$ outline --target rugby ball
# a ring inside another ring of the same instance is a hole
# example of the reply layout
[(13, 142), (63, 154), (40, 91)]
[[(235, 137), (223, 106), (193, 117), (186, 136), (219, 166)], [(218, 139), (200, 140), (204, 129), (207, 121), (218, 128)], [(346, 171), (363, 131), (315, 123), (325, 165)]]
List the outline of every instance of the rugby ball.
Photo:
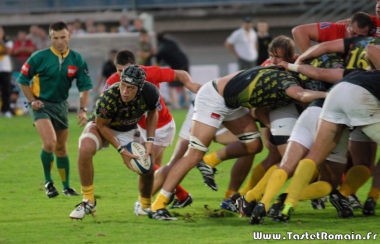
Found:
[(138, 159), (132, 158), (130, 164), (131, 162), (132, 167), (135, 171), (136, 172), (140, 174), (144, 174), (148, 173), (151, 169), (152, 168), (152, 164), (151, 155), (146, 159), (145, 160), (146, 151), (145, 147), (139, 143), (135, 142), (129, 142), (125, 147), (129, 152), (140, 157), (140, 159)]

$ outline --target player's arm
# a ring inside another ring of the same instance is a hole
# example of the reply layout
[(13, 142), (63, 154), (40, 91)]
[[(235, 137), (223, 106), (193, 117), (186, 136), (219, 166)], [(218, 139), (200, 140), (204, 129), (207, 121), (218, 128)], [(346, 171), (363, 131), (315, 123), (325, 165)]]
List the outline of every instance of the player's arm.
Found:
[(373, 69), (375, 69), (379, 70), (380, 68), (380, 46), (378, 45), (369, 44), (366, 48), (366, 58), (367, 60), (370, 64)]
[(153, 141), (151, 141), (147, 138), (154, 138), (155, 136), (155, 132), (158, 120), (158, 114), (157, 107), (156, 109), (147, 111), (146, 124), (147, 141), (146, 141), (145, 145), (147, 153), (146, 152), (146, 157), (152, 153), (153, 145)]
[(316, 99), (321, 98), (325, 98), (326, 96), (326, 92), (317, 91), (307, 90), (309, 89), (304, 89), (300, 86), (291, 86), (285, 90), (286, 94), (290, 97), (303, 103), (309, 103)]
[(95, 116), (95, 122), (100, 133), (105, 140), (115, 148), (117, 149), (120, 145), (121, 147), (120, 143), (110, 128), (109, 125), (111, 121), (111, 119), (102, 118), (97, 116)]
[(344, 69), (331, 69), (319, 68), (309, 65), (304, 65), (290, 64), (286, 62), (281, 62), (278, 66), (282, 66), (287, 70), (300, 73), (312, 79), (323, 81), (331, 83), (336, 83), (340, 81), (343, 78), (344, 74)]
[(84, 126), (87, 122), (87, 115), (85, 110), (87, 110), (88, 103), (89, 97), (89, 90), (85, 90), (85, 91), (80, 92), (80, 108), (78, 112), (77, 118), (79, 119), (78, 124), (80, 126)]
[(298, 64), (302, 64), (304, 60), (310, 59), (311, 58), (315, 58), (327, 53), (344, 53), (345, 50), (344, 39), (336, 39), (338, 40), (329, 41), (321, 43), (318, 44), (313, 46), (308, 49), (298, 57), (295, 63)]
[(292, 34), (296, 45), (301, 53), (304, 53), (307, 49), (311, 47), (311, 41), (317, 41), (319, 37), (318, 28), (318, 24), (316, 23), (311, 23), (313, 24), (309, 24), (301, 25), (297, 26), (292, 29)]
[(188, 72), (181, 70), (174, 70), (174, 80), (178, 80), (179, 81), (188, 89), (192, 92), (195, 93), (197, 93), (201, 86), (201, 84), (195, 83), (193, 81), (191, 77)]

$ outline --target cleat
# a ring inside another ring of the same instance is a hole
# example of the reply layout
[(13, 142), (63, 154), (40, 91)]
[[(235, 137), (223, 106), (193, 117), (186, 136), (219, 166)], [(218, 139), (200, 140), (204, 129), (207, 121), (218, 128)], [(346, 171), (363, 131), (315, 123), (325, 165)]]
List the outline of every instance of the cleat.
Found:
[(94, 214), (96, 211), (96, 200), (94, 204), (92, 204), (86, 199), (82, 199), (84, 200), (80, 203), (76, 205), (76, 209), (71, 212), (70, 217), (72, 219), (77, 219), (81, 220), (88, 214), (94, 215)]
[(364, 204), (363, 209), (363, 215), (366, 216), (374, 216), (375, 214), (376, 201), (372, 198), (370, 197), (369, 196)]
[(159, 220), (164, 220), (168, 221), (175, 220), (179, 220), (176, 218), (171, 216), (169, 212), (166, 209), (162, 208), (164, 209), (159, 209), (156, 211), (149, 211), (148, 216), (149, 218)]
[(168, 201), (167, 205), (170, 205), (173, 201), (175, 197), (176, 190), (174, 190), (174, 191), (171, 195), (169, 199), (169, 203)]
[(278, 222), (283, 222), (288, 223), (294, 210), (293, 208), (293, 204), (289, 203), (285, 203), (282, 211), (276, 216), (272, 219)]
[(363, 206), (360, 201), (358, 197), (354, 194), (353, 194), (349, 196), (348, 195), (349, 206), (350, 204), (351, 208), (355, 210), (356, 209), (363, 209)]
[(282, 210), (284, 206), (284, 202), (287, 196), (287, 193), (284, 193), (280, 194), (270, 208), (267, 213), (267, 216), (274, 218), (278, 216)]
[(325, 209), (325, 204), (322, 198), (318, 198), (316, 199), (312, 199), (311, 201), (311, 205), (314, 210), (318, 210)]
[(148, 215), (148, 214), (150, 210), (150, 208), (145, 208), (144, 210), (141, 206), (140, 202), (138, 201), (136, 201), (134, 205), (134, 214), (137, 216), (141, 216)]
[(263, 203), (259, 202), (255, 207), (252, 212), (251, 217), (249, 223), (253, 225), (256, 224), (263, 224), (264, 220), (265, 215), (266, 217), (265, 205)]
[(242, 196), (236, 200), (236, 206), (239, 212), (241, 217), (250, 217), (254, 208), (256, 205), (256, 201), (254, 201), (250, 202), (250, 203), (245, 200), (245, 196)]
[(236, 200), (241, 197), (240, 193), (238, 192), (234, 194), (230, 197), (230, 199), (232, 204), (236, 204)]
[(53, 182), (47, 182), (45, 185), (45, 192), (48, 197), (48, 198), (52, 198), (58, 196), (59, 194), (59, 193), (55, 187), (54, 186)]
[(211, 189), (215, 191), (219, 190), (218, 189), (214, 179), (214, 176), (217, 170), (208, 165), (202, 160), (195, 166), (199, 169), (203, 177), (204, 181), (205, 184)]
[(79, 195), (74, 189), (70, 188), (67, 188), (63, 190), (63, 195), (68, 196), (79, 196)]
[(187, 199), (181, 200), (175, 199), (171, 207), (171, 209), (176, 208), (183, 208), (187, 206), (192, 204), (193, 200), (192, 196), (189, 193), (187, 197), (185, 198)]
[(234, 212), (239, 212), (236, 206), (232, 203), (232, 199), (226, 199), (228, 200), (223, 200), (220, 205), (220, 209), (229, 211)]
[(354, 215), (351, 207), (347, 198), (341, 194), (338, 190), (335, 190), (331, 192), (330, 196), (330, 200), (331, 204), (335, 207), (338, 213), (338, 217), (343, 218), (350, 218), (354, 217)]

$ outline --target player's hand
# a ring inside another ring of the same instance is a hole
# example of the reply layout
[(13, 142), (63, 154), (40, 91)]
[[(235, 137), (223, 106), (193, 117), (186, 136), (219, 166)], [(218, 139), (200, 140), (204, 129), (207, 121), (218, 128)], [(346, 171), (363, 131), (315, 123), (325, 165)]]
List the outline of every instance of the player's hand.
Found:
[(288, 63), (284, 61), (282, 61), (280, 62), (276, 65), (284, 68), (285, 68), (286, 71), (288, 71)]
[(145, 158), (146, 159), (148, 159), (149, 155), (151, 155), (153, 148), (154, 144), (153, 146), (153, 142), (149, 141), (150, 142), (145, 142), (146, 153)]
[(188, 88), (191, 92), (196, 93), (197, 93), (199, 89), (200, 89), (202, 85), (198, 83), (191, 83), (189, 87)]
[(78, 113), (77, 117), (78, 119), (78, 125), (82, 127), (83, 126), (87, 123), (87, 116), (85, 111), (81, 110)]
[(139, 159), (140, 159), (140, 157), (129, 152), (129, 151), (125, 149), (120, 153), (124, 163), (131, 171), (135, 172), (135, 171), (132, 167), (131, 163), (130, 162), (132, 158)]
[(42, 109), (44, 107), (44, 103), (43, 102), (39, 100), (36, 100), (30, 103), (30, 108), (31, 106), (32, 110), (36, 110), (34, 111)]

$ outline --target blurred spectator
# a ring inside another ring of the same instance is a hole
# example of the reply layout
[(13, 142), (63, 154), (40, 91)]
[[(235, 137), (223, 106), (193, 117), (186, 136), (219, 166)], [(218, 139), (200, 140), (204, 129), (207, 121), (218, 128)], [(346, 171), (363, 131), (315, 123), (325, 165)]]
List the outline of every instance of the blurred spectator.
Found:
[(144, 23), (142, 19), (138, 18), (136, 18), (135, 20), (134, 18), (133, 25), (131, 28), (131, 32), (139, 32), (144, 29)]
[(96, 29), (97, 33), (107, 33), (107, 29), (105, 25), (101, 23), (99, 23), (96, 25)]
[(13, 55), (14, 59), (14, 63), (15, 65), (14, 70), (19, 71), (25, 62), (35, 50), (35, 48), (34, 43), (30, 40), (26, 38), (26, 34), (27, 35), (25, 31), (20, 31), (19, 30), (17, 39), (14, 42), (13, 48), (11, 54)]
[(267, 22), (265, 21), (259, 21), (257, 25), (258, 45), (258, 54), (257, 65), (260, 65), (269, 58), (268, 49), (269, 44), (272, 40), (272, 38), (268, 32), (269, 30), (269, 26)]
[(89, 26), (86, 30), (86, 34), (92, 34), (97, 33), (96, 27), (94, 26)]
[[(158, 64), (163, 61), (173, 69), (178, 70), (184, 70), (189, 72), (189, 62), (187, 57), (184, 52), (180, 49), (179, 45), (173, 40), (168, 38), (165, 33), (159, 33), (157, 36), (158, 44), (158, 48), (156, 56)], [(184, 106), (186, 109), (189, 105), (189, 95), (187, 90), (180, 81), (176, 81), (168, 83), (170, 96), (171, 98), (171, 103), (174, 109), (178, 109), (181, 107), (179, 102), (178, 95), (179, 90), (183, 96), (184, 100)]]
[(71, 35), (72, 35), (74, 30), (74, 25), (72, 23), (68, 23), (70, 24), (67, 24), (68, 30), (70, 34)]
[(240, 70), (248, 69), (252, 67), (256, 66), (256, 62), (258, 55), (257, 48), (258, 50), (258, 44), (257, 35), (253, 28), (252, 20), (250, 17), (246, 17), (243, 19), (243, 23), (241, 27), (233, 32), (227, 39), (225, 43), (227, 50), (231, 52), (234, 57), (237, 58), (239, 69)]
[(37, 44), (35, 44), (37, 50), (45, 49), (49, 47), (50, 47), (51, 42), (46, 30), (42, 28), (39, 28), (39, 30), (40, 42)]
[(119, 27), (117, 26), (112, 26), (110, 29), (110, 33), (119, 33)]
[(140, 33), (137, 50), (138, 62), (140, 64), (145, 66), (149, 66), (152, 65), (152, 57), (154, 56), (155, 52), (150, 40), (149, 33), (144, 29), (143, 28), (140, 32)]
[(10, 103), (11, 113), (14, 115), (19, 116), (23, 114), (23, 109), (18, 107), (17, 105), (17, 101), (19, 96), (20, 90), (20, 88), (18, 84), (16, 79), (12, 77), (11, 82), (11, 88)]
[(1, 111), (4, 116), (10, 119), (12, 116), (10, 104), (11, 92), (12, 66), (11, 60), (9, 55), (11, 52), (13, 47), (13, 43), (6, 35), (1, 25), (0, 28), (0, 81), (1, 103)]
[(32, 41), (35, 46), (38, 46), (38, 44), (41, 40), (39, 30), (40, 32), (40, 27), (36, 25), (31, 25), (29, 29), (29, 33), (27, 34), (26, 38)]
[(82, 29), (82, 24), (81, 20), (77, 18), (77, 20), (76, 18), (73, 22), (73, 28), (72, 35), (79, 35), (84, 34), (86, 33), (84, 29)]
[(100, 74), (96, 85), (93, 89), (93, 90), (96, 94), (95, 99), (97, 99), (99, 94), (101, 90), (104, 86), (105, 82), (108, 78), (110, 76), (116, 72), (116, 67), (114, 63), (114, 59), (118, 51), (116, 49), (112, 49), (111, 51), (110, 49), (109, 55), (107, 61), (104, 62), (102, 66), (101, 74)]
[(87, 20), (86, 18), (85, 25), (85, 32), (88, 33), (95, 33), (96, 31), (96, 29), (94, 21), (92, 18), (88, 18)]
[(122, 15), (119, 21), (119, 25), (120, 24), (118, 28), (118, 32), (120, 33), (124, 33), (131, 32), (132, 28), (132, 25), (131, 27), (129, 19), (126, 15)]

